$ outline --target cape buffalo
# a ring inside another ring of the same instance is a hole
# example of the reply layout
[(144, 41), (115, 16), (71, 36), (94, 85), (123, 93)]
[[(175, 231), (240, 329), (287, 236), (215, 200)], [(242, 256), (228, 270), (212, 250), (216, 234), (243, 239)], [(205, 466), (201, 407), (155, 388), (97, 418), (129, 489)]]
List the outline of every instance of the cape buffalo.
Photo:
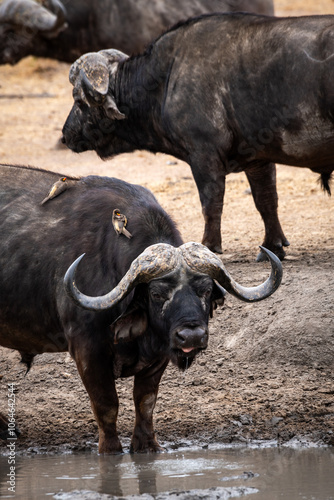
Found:
[(289, 244), (278, 220), (275, 162), (300, 167), (307, 167), (321, 174), (323, 188), (330, 192), (329, 182), (334, 166), (334, 102), (332, 84), (334, 73), (334, 15), (293, 18), (278, 18), (237, 13), (201, 16), (176, 26), (161, 36), (141, 55), (129, 58), (119, 51), (109, 50), (84, 55), (71, 66), (70, 75), (75, 102), (63, 128), (63, 141), (75, 152), (94, 150), (103, 158), (138, 149), (171, 154), (189, 163), (199, 192), (205, 223), (203, 243), (213, 251), (221, 252), (221, 222), (226, 174), (245, 171), (250, 183), (255, 204), (263, 219), (265, 227), (264, 245), (283, 259), (285, 254), (283, 247)]
[[(118, 407), (115, 378), (134, 376), (134, 397), (136, 419), (131, 446), (132, 451), (158, 451), (159, 447), (154, 435), (152, 419), (160, 379), (170, 359), (183, 371), (192, 364), (196, 354), (208, 346), (208, 321), (217, 301), (222, 301), (227, 291), (244, 301), (259, 301), (271, 295), (278, 288), (282, 275), (280, 260), (268, 251), (272, 269), (270, 277), (260, 286), (245, 288), (235, 282), (225, 269), (220, 259), (199, 243), (183, 243), (175, 224), (147, 189), (112, 178), (91, 176), (76, 179), (69, 188), (42, 204), (45, 196), (62, 175), (31, 168), (2, 165), (0, 171), (0, 345), (20, 351), (25, 362), (29, 364), (38, 353), (70, 351), (89, 395), (99, 429), (99, 452), (119, 453), (122, 449), (116, 430)], [(116, 207), (126, 217), (131, 239), (115, 231), (112, 214)], [(64, 276), (68, 266), (85, 251), (85, 258), (79, 257), (67, 272), (64, 286)]]
[(230, 10), (255, 12), (270, 15), (274, 13), (273, 0), (103, 0), (27, 0), (3, 0), (0, 4), (0, 64), (14, 64), (27, 55), (52, 58), (68, 62), (72, 62), (84, 52), (95, 51), (111, 46), (129, 53), (142, 51), (152, 40), (166, 29), (182, 19), (205, 13)]

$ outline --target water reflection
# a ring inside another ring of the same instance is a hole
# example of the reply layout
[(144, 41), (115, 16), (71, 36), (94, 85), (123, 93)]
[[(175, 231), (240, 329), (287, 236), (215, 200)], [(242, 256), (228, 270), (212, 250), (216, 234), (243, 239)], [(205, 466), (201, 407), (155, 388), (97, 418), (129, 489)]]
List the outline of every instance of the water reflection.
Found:
[(90, 490), (117, 496), (148, 493), (153, 495), (160, 492), (174, 490), (204, 489), (214, 487), (249, 487), (252, 500), (301, 499), (334, 500), (334, 451), (330, 449), (315, 449), (268, 448), (262, 449), (240, 448), (182, 450), (156, 455), (137, 455), (99, 456), (95, 453), (60, 455), (38, 455), (30, 457), (16, 457), (16, 495), (9, 494), (7, 482), (8, 466), (8, 457), (0, 456), (0, 498), (31, 499), (38, 500), (47, 497), (52, 498), (55, 493), (77, 490)]

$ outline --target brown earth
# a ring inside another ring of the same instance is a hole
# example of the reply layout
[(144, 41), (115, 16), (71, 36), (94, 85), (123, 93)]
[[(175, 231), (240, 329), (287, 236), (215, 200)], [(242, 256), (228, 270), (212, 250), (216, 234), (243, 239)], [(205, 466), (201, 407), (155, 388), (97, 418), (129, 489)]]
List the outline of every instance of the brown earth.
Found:
[[(179, 443), (186, 439), (205, 442), (247, 442), (254, 439), (303, 440), (334, 445), (334, 386), (333, 379), (334, 333), (333, 303), (334, 293), (334, 199), (322, 194), (315, 175), (310, 170), (278, 166), (279, 209), (281, 222), (291, 245), (287, 250), (282, 287), (271, 297), (262, 303), (248, 305), (228, 296), (224, 308), (217, 310), (211, 323), (209, 348), (184, 375), (170, 365), (163, 378), (155, 414), (155, 428), (161, 442)], [(185, 241), (201, 241), (203, 223), (199, 200), (189, 166), (171, 157), (140, 152), (120, 156), (108, 162), (102, 162), (94, 153), (74, 154), (57, 146), (62, 126), (71, 106), (71, 89), (68, 79), (69, 64), (29, 57), (14, 67), (5, 66), (0, 68), (1, 121), (0, 126), (0, 162), (34, 165), (63, 173), (80, 175), (95, 174), (114, 176), (149, 187), (178, 224)], [(97, 430), (88, 399), (73, 362), (68, 354), (47, 354), (37, 357), (31, 371), (24, 377), (25, 369), (15, 351), (0, 348), (1, 408), (7, 412), (7, 383), (15, 383), (17, 421), (22, 433), (17, 446), (22, 450), (44, 447), (47, 451), (94, 448), (97, 438)], [(267, 276), (268, 264), (256, 264), (257, 247), (263, 240), (263, 224), (247, 191), (248, 185), (244, 174), (228, 176), (223, 221), (223, 260), (227, 268), (238, 281), (246, 285), (256, 284)], [(126, 446), (131, 435), (134, 417), (130, 380), (120, 380), (118, 384), (120, 399), (119, 432)], [(329, 0), (315, 1), (276, 1), (277, 15), (334, 13), (334, 2)]]

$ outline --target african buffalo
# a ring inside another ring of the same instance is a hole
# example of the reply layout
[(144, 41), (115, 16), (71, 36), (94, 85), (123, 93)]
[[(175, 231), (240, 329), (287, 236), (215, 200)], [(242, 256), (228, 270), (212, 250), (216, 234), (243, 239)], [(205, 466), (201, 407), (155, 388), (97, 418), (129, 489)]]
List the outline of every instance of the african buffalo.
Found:
[[(70, 351), (90, 398), (99, 429), (99, 452), (116, 453), (122, 449), (116, 430), (118, 407), (115, 378), (134, 376), (134, 397), (136, 420), (131, 447), (132, 451), (158, 451), (159, 446), (154, 436), (152, 418), (160, 379), (170, 359), (183, 371), (191, 365), (197, 353), (206, 348), (208, 341), (208, 319), (218, 300), (222, 302), (226, 291), (244, 301), (259, 301), (271, 295), (278, 288), (282, 275), (280, 260), (268, 251), (272, 267), (271, 276), (258, 287), (244, 288), (230, 277), (219, 258), (199, 243), (183, 243), (176, 226), (147, 189), (112, 178), (92, 176), (79, 178), (67, 189), (45, 203), (40, 203), (62, 175), (31, 168), (2, 165), (0, 171), (0, 345), (20, 351), (24, 361), (29, 364), (38, 353)], [(113, 226), (112, 215), (115, 207), (126, 217), (131, 239), (117, 233)], [(84, 251), (86, 256), (77, 258)]]
[(202, 16), (177, 25), (157, 39), (142, 55), (129, 57), (112, 49), (84, 55), (71, 66), (70, 75), (75, 102), (63, 128), (63, 141), (74, 151), (96, 150), (100, 157), (107, 158), (120, 153), (143, 149), (171, 154), (189, 163), (199, 192), (205, 223), (205, 229), (202, 243), (213, 251), (221, 252), (221, 222), (226, 174), (244, 171), (250, 183), (255, 204), (263, 219), (265, 227), (264, 245), (283, 259), (285, 254), (283, 247), (289, 245), (278, 220), (275, 162), (300, 167), (307, 167), (321, 174), (323, 188), (330, 192), (329, 182), (334, 166), (334, 96), (332, 86), (334, 71), (334, 15), (293, 18), (278, 18), (237, 13)]
[(32, 0), (4, 0), (0, 5), (0, 64), (14, 64), (27, 55), (51, 58), (71, 62), (87, 51), (95, 51), (111, 46), (129, 53), (135, 53), (144, 49), (152, 40), (166, 29), (182, 19), (204, 13), (230, 11), (246, 11), (270, 15), (274, 14), (273, 0), (108, 0), (46, 0), (42, 1)]

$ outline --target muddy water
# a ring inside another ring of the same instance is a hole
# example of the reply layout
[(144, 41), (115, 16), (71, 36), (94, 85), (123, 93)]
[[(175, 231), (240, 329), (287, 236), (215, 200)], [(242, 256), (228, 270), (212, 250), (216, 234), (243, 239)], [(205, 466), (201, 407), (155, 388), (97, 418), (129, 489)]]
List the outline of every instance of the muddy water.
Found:
[(183, 448), (154, 456), (150, 455), (125, 455), (103, 457), (93, 453), (52, 455), (16, 456), (15, 473), (15, 496), (7, 490), (8, 457), (0, 455), (0, 497), (33, 500), (52, 498), (61, 492), (56, 498), (72, 498), (64, 493), (76, 490), (87, 490), (119, 496), (147, 493), (153, 494), (169, 491), (181, 491), (217, 487), (221, 489), (221, 498), (227, 498), (243, 496), (255, 500), (297, 499), (316, 500), (327, 500), (334, 499), (334, 450), (329, 448), (309, 448), (303, 449), (268, 447), (263, 448), (215, 448), (193, 449)]

